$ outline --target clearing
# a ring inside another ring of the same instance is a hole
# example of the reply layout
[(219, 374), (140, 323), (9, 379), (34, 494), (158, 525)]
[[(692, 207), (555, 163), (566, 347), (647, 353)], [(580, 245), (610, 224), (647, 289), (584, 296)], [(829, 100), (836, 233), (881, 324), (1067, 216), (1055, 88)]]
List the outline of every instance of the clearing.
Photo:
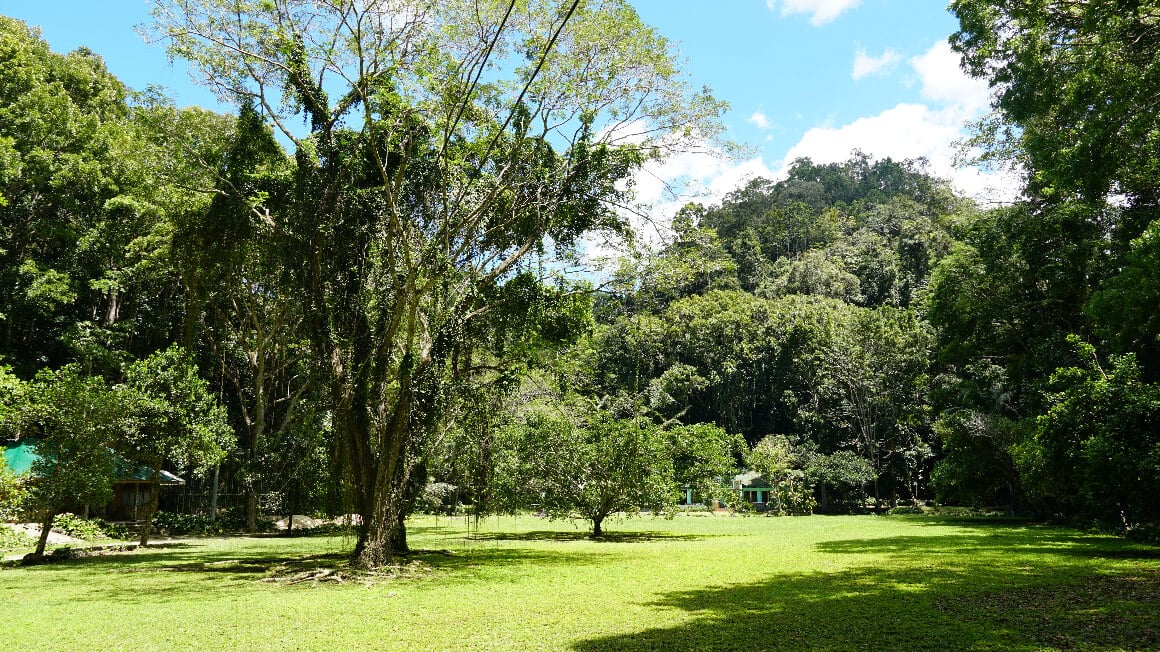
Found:
[(519, 650), (1016, 649), (1160, 649), (1160, 549), (1065, 529), (1001, 520), (970, 520), (929, 517), (641, 518), (610, 523), (608, 540), (589, 541), (581, 527), (524, 516), (487, 519), (475, 531), (462, 519), (419, 518), (410, 522), (411, 545), (424, 550), (392, 573), (371, 577), (352, 576), (342, 565), (352, 541), (340, 536), (270, 537), (207, 539), (33, 567), (0, 567), (0, 602), (5, 615), (5, 649), (280, 649)]

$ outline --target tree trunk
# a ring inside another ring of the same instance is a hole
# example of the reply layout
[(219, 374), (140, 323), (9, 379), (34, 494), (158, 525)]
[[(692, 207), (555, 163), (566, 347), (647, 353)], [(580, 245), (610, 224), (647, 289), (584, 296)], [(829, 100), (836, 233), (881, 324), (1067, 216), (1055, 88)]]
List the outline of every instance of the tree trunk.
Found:
[(257, 518), (258, 498), (256, 488), (252, 482), (247, 486), (246, 501), (246, 528), (248, 532), (257, 532)]
[(215, 466), (212, 482), (210, 511), (210, 519), (211, 523), (216, 522), (217, 516), (217, 509), (219, 486), (219, 478), (220, 464)]
[[(382, 430), (372, 429), (373, 420), (367, 409), (366, 392), (357, 386), (352, 394), (356, 400), (348, 404), (351, 408), (347, 422), (349, 451), (364, 523), (352, 560), (356, 567), (371, 569), (387, 564), (395, 557), (409, 552), (404, 521), (408, 510), (408, 486), (412, 465), (409, 448), (412, 424), (411, 373), (402, 373), (395, 405), (388, 422), (379, 426)], [(375, 440), (379, 444), (372, 448), (367, 444)]]
[(51, 511), (46, 520), (42, 523), (40, 533), (34, 554), (37, 556), (43, 556), (47, 543), (48, 538), (56, 513)]
[(159, 486), (160, 470), (159, 467), (154, 469), (153, 481), (150, 484), (150, 498), (147, 506), (145, 510), (144, 522), (141, 529), (141, 533), (139, 541), (139, 545), (143, 547), (147, 546), (151, 530), (151, 521), (153, 516), (157, 510), (159, 499)]
[(388, 563), (396, 556), (407, 554), (409, 550), (406, 540), (405, 519), (405, 491), (407, 479), (405, 466), (400, 459), (398, 466), (383, 463), (370, 496), (371, 507), (364, 514), (365, 523), (362, 530), (365, 534), (360, 546), (357, 544), (353, 562), (357, 567), (371, 569), (380, 567)]
[(591, 537), (594, 538), (599, 538), (603, 536), (602, 523), (605, 517), (601, 516), (593, 517), (593, 529)]

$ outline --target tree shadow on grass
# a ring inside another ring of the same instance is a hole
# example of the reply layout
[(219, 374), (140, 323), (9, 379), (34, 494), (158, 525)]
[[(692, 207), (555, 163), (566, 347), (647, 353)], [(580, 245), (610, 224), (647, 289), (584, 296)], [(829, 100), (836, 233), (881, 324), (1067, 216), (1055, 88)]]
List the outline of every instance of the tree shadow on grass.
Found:
[(1136, 564), (1102, 560), (1130, 550), (1106, 539), (1094, 542), (1077, 537), (1061, 546), (1019, 547), (1019, 543), (1043, 542), (1038, 532), (1015, 532), (1001, 542), (991, 532), (927, 537), (904, 537), (827, 542), (817, 546), (822, 553), (838, 556), (866, 553), (881, 553), (870, 566), (837, 571), (778, 575), (756, 582), (669, 593), (651, 606), (684, 612), (689, 619), (681, 625), (582, 641), (573, 648), (585, 652), (600, 650), (681, 650), (1014, 649), (1043, 648), (1160, 649), (1160, 567), (1143, 548)]
[(601, 537), (592, 537), (588, 531), (527, 531), (525, 532), (498, 532), (476, 533), (467, 535), (467, 540), (484, 541), (549, 541), (564, 542), (587, 541), (599, 543), (638, 543), (662, 541), (686, 541), (701, 540), (708, 537), (701, 535), (677, 534), (666, 532), (605, 532)]
[[(208, 548), (194, 544), (181, 544), (159, 549), (152, 546), (118, 554), (86, 557), (28, 568), (28, 572), (38, 574), (37, 581), (44, 586), (81, 582), (92, 583), (92, 590), (71, 598), (78, 601), (140, 603), (180, 602), (221, 593), (229, 584), (249, 584), (316, 571), (337, 571), (345, 577), (345, 582), (371, 582), (408, 581), (435, 578), (445, 582), (467, 581), (491, 575), (498, 570), (513, 571), (522, 566), (573, 566), (603, 563), (605, 555), (589, 552), (579, 553), (484, 546), (454, 551), (421, 549), (399, 559), (396, 566), (375, 574), (361, 574), (350, 569), (348, 553), (288, 554), (267, 548), (255, 550), (242, 547)], [(121, 581), (128, 574), (140, 579)], [(342, 585), (328, 583), (320, 586), (328, 588)], [(160, 579), (151, 582), (148, 575)]]
[(819, 543), (816, 548), (822, 552), (840, 554), (872, 553), (906, 557), (919, 552), (930, 556), (963, 554), (967, 553), (1030, 556), (1055, 556), (1096, 560), (1105, 559), (1142, 560), (1160, 560), (1160, 548), (1149, 547), (1122, 540), (1106, 539), (1094, 544), (1090, 537), (1066, 535), (1046, 535), (1042, 536), (1008, 535), (996, 532), (985, 535), (904, 536), (875, 539), (863, 539), (832, 541)]

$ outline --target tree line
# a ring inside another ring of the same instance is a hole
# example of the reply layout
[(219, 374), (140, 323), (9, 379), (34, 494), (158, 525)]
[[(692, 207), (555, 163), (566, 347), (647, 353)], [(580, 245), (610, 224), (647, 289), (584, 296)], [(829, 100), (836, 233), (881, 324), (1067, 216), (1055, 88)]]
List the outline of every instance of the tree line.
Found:
[[(75, 386), (95, 397), (138, 386), (141, 405), (172, 395), (165, 374), (215, 398), (229, 433), (196, 461), (172, 448), (149, 454), (152, 466), (222, 463), (224, 481), (245, 495), (246, 521), (255, 526), (261, 494), (280, 494), (297, 509), (361, 514), (355, 561), (370, 567), (406, 550), (404, 518), (443, 486), (481, 512), (534, 507), (552, 515), (584, 515), (598, 529), (609, 512), (671, 508), (677, 486), (696, 486), (708, 497), (740, 466), (760, 471), (772, 483), (778, 511), (845, 510), (920, 500), (992, 506), (1123, 529), (1155, 522), (1160, 460), (1157, 245), (1153, 90), (1154, 2), (1097, 2), (1081, 6), (976, 0), (952, 3), (962, 27), (951, 39), (969, 71), (992, 82), (995, 113), (978, 125), (973, 143), (986, 162), (1022, 170), (1027, 182), (1022, 201), (992, 209), (958, 196), (919, 161), (874, 160), (858, 152), (838, 165), (796, 160), (783, 180), (753, 180), (713, 206), (691, 204), (672, 216), (672, 238), (602, 277), (563, 274), (590, 235), (624, 236), (631, 173), (667, 152), (720, 132), (721, 102), (690, 87), (674, 65), (674, 46), (638, 19), (627, 3), (474, 2), (394, 3), (157, 1), (153, 30), (239, 110), (233, 116), (176, 107), (158, 91), (130, 92), (88, 50), (53, 54), (36, 31), (14, 19), (0, 19), (6, 77), (0, 83), (0, 308), (6, 430), (49, 438), (48, 416), (32, 419), (33, 387)], [(149, 452), (144, 426), (121, 423), (115, 449)], [(116, 414), (161, 414), (158, 406)], [(217, 413), (201, 399), (193, 414)]]

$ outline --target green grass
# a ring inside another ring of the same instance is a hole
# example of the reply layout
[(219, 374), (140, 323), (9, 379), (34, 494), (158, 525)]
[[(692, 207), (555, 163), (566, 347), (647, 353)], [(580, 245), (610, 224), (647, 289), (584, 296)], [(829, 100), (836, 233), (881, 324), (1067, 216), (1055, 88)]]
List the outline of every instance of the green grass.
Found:
[(841, 517), (773, 518), (681, 517), (673, 520), (635, 519), (609, 524), (613, 537), (600, 543), (585, 539), (583, 529), (526, 516), (486, 520), (478, 532), (467, 531), (463, 520), (419, 519), (410, 524), (412, 546), (423, 549), (402, 576), (290, 585), (262, 580), (270, 576), (291, 576), (306, 569), (340, 567), (351, 542), (340, 537), (216, 539), (40, 566), (0, 568), (3, 649), (135, 650), (208, 649), (590, 650), (953, 649), (1160, 649), (1160, 550), (1111, 538), (1010, 521), (912, 517)]

